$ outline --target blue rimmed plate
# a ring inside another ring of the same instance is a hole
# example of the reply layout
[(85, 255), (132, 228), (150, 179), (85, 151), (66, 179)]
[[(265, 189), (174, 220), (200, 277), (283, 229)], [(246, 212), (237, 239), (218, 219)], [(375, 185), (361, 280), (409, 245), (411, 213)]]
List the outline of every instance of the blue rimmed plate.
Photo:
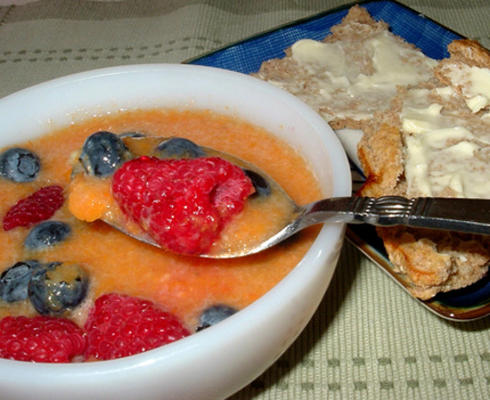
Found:
[[(332, 26), (339, 23), (348, 11), (349, 5), (288, 24), (252, 37), (187, 62), (195, 64), (218, 67), (245, 73), (257, 72), (263, 62), (272, 58), (280, 58), (284, 56), (284, 50), (298, 40), (306, 38), (320, 40), (329, 34)], [(369, 1), (361, 3), (375, 20), (384, 20), (391, 28), (392, 32), (418, 47), (426, 55), (435, 59), (440, 59), (448, 56), (447, 45), (454, 40), (462, 38), (462, 36), (405, 6), (393, 1)], [(436, 314), (446, 319), (456, 321), (469, 321), (485, 317), (490, 314), (490, 277), (488, 273), (485, 278), (466, 288), (440, 294), (427, 301), (415, 300), (420, 304)], [(394, 272), (392, 264), (388, 260), (382, 241), (377, 237), (374, 227), (363, 225), (351, 225), (347, 231), (347, 237), (352, 242), (401, 286), (405, 287), (406, 283), (400, 275)], [(356, 136), (354, 132), (344, 144), (353, 162), (353, 188), (359, 187), (363, 180), (355, 155)]]

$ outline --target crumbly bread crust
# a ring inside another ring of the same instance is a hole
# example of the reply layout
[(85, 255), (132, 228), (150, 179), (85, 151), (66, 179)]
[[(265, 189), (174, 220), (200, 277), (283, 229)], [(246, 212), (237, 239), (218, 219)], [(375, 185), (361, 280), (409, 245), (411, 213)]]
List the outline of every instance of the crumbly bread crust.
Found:
[(367, 132), (363, 135), (362, 142), (358, 149), (358, 156), (363, 168), (364, 173), (367, 179), (361, 190), (364, 196), (377, 197), (385, 195), (403, 195), (405, 191), (402, 183), (403, 169), (402, 158), (403, 160), (403, 146), (401, 134), (399, 129), (386, 123), (382, 123), (380, 127), (374, 132), (368, 132), (372, 129), (366, 129)]
[(445, 292), (464, 287), (475, 282), (484, 277), (488, 270), (490, 240), (482, 236), (474, 235), (463, 235), (447, 232), (405, 228), (378, 228), (377, 231), (384, 243), (385, 248), (394, 267), (398, 272), (404, 274), (410, 290), (413, 295), (422, 299), (428, 299), (440, 292)]
[[(475, 66), (483, 68), (488, 68), (490, 64), (490, 51), (485, 48), (475, 41), (470, 39), (462, 39), (458, 40), (455, 40), (448, 45), (448, 50), (451, 56), (441, 61), (436, 69), (436, 73), (441, 72), (442, 74), (437, 76), (444, 82), (444, 68), (449, 65), (455, 65), (459, 63), (463, 63), (471, 66)], [(449, 80), (444, 83), (450, 84)]]
[[(409, 87), (399, 86), (397, 94), (384, 109), (378, 109), (373, 118), (355, 119), (335, 115), (335, 108), (319, 100), (317, 83), (308, 77), (307, 71), (291, 57), (291, 49), (287, 49), (285, 58), (266, 61), (255, 76), (280, 86), (301, 98), (325, 117), (333, 129), (349, 128), (362, 130), (364, 134), (358, 148), (359, 158), (367, 179), (359, 194), (366, 196), (378, 197), (384, 195), (407, 195), (407, 184), (404, 167), (405, 145), (400, 119), (400, 111)], [(465, 235), (440, 231), (397, 227), (376, 229), (383, 240), (390, 259), (395, 269), (405, 277), (412, 294), (422, 299), (429, 299), (438, 293), (464, 287), (477, 281), (487, 273), (490, 259), (490, 236)], [(490, 53), (476, 42), (469, 40), (458, 40), (449, 45), (450, 58), (443, 60), (436, 66), (433, 76), (418, 84), (419, 88), (433, 89), (437, 87), (449, 85), (461, 96), (466, 88), (450, 79), (450, 71), (465, 66), (490, 67)], [(327, 43), (345, 41), (362, 43), (365, 38), (378, 32), (388, 30), (387, 23), (374, 21), (365, 8), (356, 5), (352, 7), (340, 24), (331, 28), (331, 34), (323, 40)], [(463, 96), (446, 101), (445, 107), (452, 112), (460, 112), (475, 124), (482, 123), (466, 106)], [(372, 72), (372, 60), (360, 51), (357, 61), (365, 74)], [(398, 37), (400, 46), (413, 47)], [(451, 197), (452, 193), (446, 192), (438, 195)], [(441, 102), (442, 98), (434, 98), (434, 102)]]

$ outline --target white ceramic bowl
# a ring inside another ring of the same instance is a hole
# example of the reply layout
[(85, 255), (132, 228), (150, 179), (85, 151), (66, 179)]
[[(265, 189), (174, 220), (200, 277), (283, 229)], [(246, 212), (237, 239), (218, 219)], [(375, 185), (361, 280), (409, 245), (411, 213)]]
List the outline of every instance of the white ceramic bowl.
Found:
[[(54, 364), (38, 364), (0, 359), (0, 398), (5, 399), (119, 399), (222, 399), (239, 390), (262, 373), (290, 346), (312, 316), (329, 284), (337, 262), (344, 235), (344, 225), (330, 225), (323, 228), (313, 245), (299, 264), (276, 286), (256, 302), (217, 325), (174, 343), (137, 355), (115, 360), (90, 363)], [(140, 65), (109, 68), (77, 74), (44, 83), (0, 99), (0, 147), (23, 141), (92, 115), (113, 110), (140, 108), (169, 107), (204, 108), (237, 116), (264, 127), (297, 148), (310, 161), (326, 195), (339, 196), (351, 195), (351, 180), (349, 166), (343, 149), (330, 127), (312, 110), (292, 95), (249, 76), (213, 68), (185, 65)]]

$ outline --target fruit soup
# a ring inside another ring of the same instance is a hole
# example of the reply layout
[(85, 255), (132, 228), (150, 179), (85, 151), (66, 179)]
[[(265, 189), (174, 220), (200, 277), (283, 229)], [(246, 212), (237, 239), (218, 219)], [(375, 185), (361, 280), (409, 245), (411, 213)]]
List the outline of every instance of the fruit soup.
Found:
[[(35, 179), (25, 182), (15, 182), (0, 176), (0, 214), (4, 217), (14, 204), (45, 187), (63, 187), (65, 203), (48, 219), (69, 225), (69, 232), (56, 245), (40, 248), (29, 246), (27, 238), (34, 225), (0, 231), (0, 274), (20, 261), (48, 263), (73, 263), (83, 266), (87, 287), (82, 303), (58, 314), (83, 327), (95, 300), (105, 294), (114, 293), (131, 296), (148, 300), (176, 317), (190, 333), (206, 327), (200, 321), (205, 310), (213, 307), (227, 315), (245, 307), (263, 295), (285, 276), (301, 259), (316, 237), (319, 227), (307, 228), (285, 242), (261, 253), (236, 259), (220, 260), (178, 255), (132, 239), (100, 221), (82, 222), (70, 214), (67, 203), (68, 187), (77, 152), (83, 145), (87, 137), (97, 131), (108, 131), (116, 134), (138, 132), (146, 135), (168, 137), (177, 136), (189, 139), (200, 145), (226, 152), (253, 163), (268, 173), (300, 205), (322, 198), (320, 189), (306, 161), (291, 147), (265, 130), (239, 119), (204, 110), (138, 110), (106, 115), (80, 122), (17, 146), (29, 150), (39, 158), (40, 169)], [(0, 318), (23, 315), (29, 317), (39, 315), (39, 308), (33, 308), (32, 300), (6, 301), (0, 298)], [(63, 274), (78, 274), (76, 267)]]

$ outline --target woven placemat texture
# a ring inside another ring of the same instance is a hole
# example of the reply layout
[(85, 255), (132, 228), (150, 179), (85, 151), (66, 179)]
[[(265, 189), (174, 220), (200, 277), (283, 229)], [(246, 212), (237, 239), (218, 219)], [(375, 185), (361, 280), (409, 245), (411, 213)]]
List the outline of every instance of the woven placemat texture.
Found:
[[(330, 287), (315, 316), (293, 346), (267, 371), (230, 399), (292, 399), (490, 399), (490, 318), (470, 323), (453, 323), (440, 319), (418, 305), (369, 260), (350, 244), (346, 243), (336, 272)], [(243, 1), (183, 0), (162, 1), (154, 0), (108, 1), (52, 0), (30, 1), (1, 0), (0, 5), (0, 97), (40, 82), (72, 73), (107, 66), (141, 63), (181, 62), (283, 24), (349, 3), (341, 0), (278, 1), (258, 0)], [(401, 2), (464, 36), (476, 39), (490, 48), (490, 2), (486, 0), (406, 0)]]

